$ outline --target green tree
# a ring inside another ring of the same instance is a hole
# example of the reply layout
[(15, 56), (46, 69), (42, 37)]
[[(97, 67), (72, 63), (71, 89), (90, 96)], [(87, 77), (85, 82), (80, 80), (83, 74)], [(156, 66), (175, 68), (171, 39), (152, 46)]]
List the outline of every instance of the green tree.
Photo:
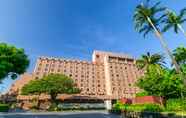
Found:
[(179, 73), (178, 75), (174, 70), (164, 69), (164, 68), (162, 69), (163, 73), (158, 73), (156, 68), (152, 68), (142, 76), (137, 82), (137, 86), (144, 90), (144, 91), (148, 92), (149, 95), (162, 96), (168, 99), (171, 98), (180, 98), (183, 96), (179, 93), (182, 93), (184, 95), (186, 94), (186, 90), (182, 80)]
[(154, 68), (154, 65), (158, 70), (161, 70), (157, 68), (159, 68), (163, 67), (165, 63), (164, 61), (164, 57), (161, 55), (157, 53), (156, 54), (152, 54), (152, 56), (148, 51), (147, 54), (142, 55), (141, 58), (136, 61), (137, 67), (140, 69), (144, 69), (148, 71), (150, 68)]
[(49, 94), (51, 97), (51, 101), (54, 102), (55, 102), (56, 96), (59, 94), (73, 94), (78, 93), (81, 91), (77, 88), (76, 88), (74, 83), (72, 79), (64, 75), (60, 74), (51, 74), (47, 76), (45, 76), (41, 79), (37, 80), (34, 80), (27, 84), (22, 88), (22, 94), (25, 95), (31, 95), (35, 94), (37, 95), (42, 93)]
[(15, 47), (11, 45), (9, 45), (5, 43), (0, 43), (0, 80), (4, 79), (5, 77), (9, 76), (13, 79), (17, 78), (17, 75), (20, 74), (24, 73), (29, 65), (29, 61), (28, 57), (25, 53), (23, 49), (20, 49)]
[[(147, 0), (145, 4), (143, 4), (143, 3), (137, 6), (135, 11), (134, 16), (135, 29), (140, 33), (144, 33), (144, 37), (150, 32), (154, 32), (155, 34), (158, 38), (162, 46), (171, 59), (173, 64), (174, 64), (175, 68), (177, 72), (180, 72), (180, 70), (179, 66), (171, 53), (171, 52), (166, 43), (160, 31), (160, 26), (165, 16), (162, 12), (165, 11), (166, 8), (162, 7), (159, 7), (160, 3), (161, 2), (159, 2), (152, 6), (150, 6), (149, 0)], [(161, 17), (156, 17), (159, 16)]]
[(182, 46), (181, 46), (177, 48), (173, 51), (173, 56), (174, 54), (175, 58), (179, 65), (181, 65), (186, 64), (186, 48)]
[(165, 25), (162, 31), (165, 32), (172, 28), (173, 30), (174, 28), (174, 32), (177, 33), (178, 33), (178, 29), (179, 30), (184, 34), (185, 37), (186, 35), (186, 33), (182, 25), (186, 20), (185, 16), (186, 14), (186, 8), (185, 8), (181, 10), (179, 15), (178, 15), (174, 12), (170, 10), (167, 10), (166, 16), (168, 16), (162, 21), (166, 24)]

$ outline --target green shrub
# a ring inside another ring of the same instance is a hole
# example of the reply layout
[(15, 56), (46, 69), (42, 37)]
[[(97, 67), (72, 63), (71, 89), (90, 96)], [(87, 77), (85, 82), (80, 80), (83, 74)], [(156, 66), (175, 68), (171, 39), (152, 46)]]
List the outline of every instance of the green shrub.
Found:
[(9, 105), (7, 104), (0, 104), (0, 112), (8, 112), (9, 108)]
[(135, 95), (138, 97), (148, 96), (149, 94), (145, 91), (142, 92), (138, 93)]
[(166, 101), (166, 111), (186, 111), (186, 100), (178, 99), (170, 99)]
[(115, 111), (123, 109), (124, 105), (124, 104), (119, 101), (117, 101), (113, 106), (113, 110), (117, 110)]
[(112, 111), (117, 112), (122, 110), (131, 111), (147, 111), (158, 112), (163, 111), (163, 109), (160, 105), (152, 104), (130, 104), (132, 105), (128, 104), (123, 104), (120, 102), (116, 102), (118, 103), (114, 104)]
[(131, 111), (140, 111), (140, 112), (144, 111), (159, 112), (163, 111), (163, 109), (160, 105), (152, 104), (138, 104), (134, 105), (127, 105), (126, 104), (125, 109), (122, 110)]

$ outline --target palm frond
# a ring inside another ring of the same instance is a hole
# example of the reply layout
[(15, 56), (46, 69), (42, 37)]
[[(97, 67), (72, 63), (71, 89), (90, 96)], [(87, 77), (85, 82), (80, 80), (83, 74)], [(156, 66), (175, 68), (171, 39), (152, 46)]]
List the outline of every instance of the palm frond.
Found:
[(174, 26), (174, 32), (177, 33), (178, 33), (178, 25), (176, 23)]
[(180, 13), (179, 17), (183, 18), (184, 16), (185, 14), (186, 16), (186, 8), (185, 8), (181, 10)]
[(158, 2), (154, 5), (153, 5), (151, 9), (157, 9), (157, 7), (162, 3), (160, 1)]
[(186, 19), (182, 19), (180, 22), (181, 24), (185, 22), (186, 22)]
[(162, 12), (166, 10), (166, 7), (159, 7), (161, 8), (153, 9), (152, 8), (153, 14), (158, 14), (156, 13)]
[(148, 34), (153, 31), (153, 29), (150, 25), (147, 30), (146, 28), (146, 31), (144, 31), (143, 35), (144, 39), (147, 35)]
[(157, 53), (156, 54), (152, 54), (152, 56), (148, 51), (147, 54), (141, 56), (141, 58), (136, 61), (137, 66), (141, 68), (146, 68), (146, 69), (152, 66), (158, 66), (161, 67), (159, 68), (164, 67), (165, 64), (164, 60), (164, 56)]
[(167, 15), (165, 14), (162, 15), (158, 18), (157, 19), (158, 22), (161, 23), (165, 22), (165, 19)]
[(166, 24), (162, 30), (162, 32), (166, 32), (171, 28), (174, 26), (171, 24)]
[(141, 33), (145, 31), (146, 29), (147, 31), (149, 27), (150, 26), (146, 25), (144, 26), (140, 29), (139, 30), (138, 32)]

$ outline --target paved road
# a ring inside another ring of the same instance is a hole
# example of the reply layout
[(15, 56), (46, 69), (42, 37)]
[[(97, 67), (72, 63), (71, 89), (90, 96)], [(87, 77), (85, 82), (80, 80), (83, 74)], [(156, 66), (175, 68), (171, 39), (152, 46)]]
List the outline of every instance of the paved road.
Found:
[(107, 112), (103, 111), (87, 111), (85, 112), (62, 112), (54, 113), (56, 112), (50, 113), (13, 113), (5, 114), (1, 113), (0, 116), (0, 118), (120, 118), (120, 116), (109, 114)]

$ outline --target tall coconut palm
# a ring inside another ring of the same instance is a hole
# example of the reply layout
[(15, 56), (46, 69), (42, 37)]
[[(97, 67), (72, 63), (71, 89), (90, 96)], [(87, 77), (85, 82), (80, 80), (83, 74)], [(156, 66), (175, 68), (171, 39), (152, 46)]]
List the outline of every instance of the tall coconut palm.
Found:
[(179, 30), (184, 34), (185, 37), (186, 35), (186, 33), (182, 25), (186, 20), (186, 8), (185, 8), (181, 10), (179, 15), (178, 15), (174, 12), (170, 10), (167, 9), (166, 11), (166, 15), (167, 17), (162, 21), (166, 24), (165, 25), (162, 31), (163, 32), (165, 32), (172, 28), (173, 30), (174, 28), (174, 32), (177, 33), (178, 33), (178, 29)]
[(152, 56), (148, 51), (147, 54), (142, 55), (141, 58), (136, 61), (136, 64), (139, 69), (146, 69), (144, 70), (148, 71), (152, 69), (156, 69), (157, 72), (160, 72), (162, 68), (163, 67), (165, 66), (164, 57), (161, 55), (157, 53), (156, 54), (152, 54)]
[[(161, 2), (157, 2), (155, 5), (151, 6), (150, 7), (149, 0), (147, 0), (145, 4), (143, 4), (143, 3), (137, 6), (135, 10), (134, 17), (135, 29), (140, 33), (144, 33), (144, 37), (145, 36), (150, 32), (154, 32), (155, 34), (158, 38), (162, 46), (171, 59), (173, 64), (174, 64), (176, 70), (179, 74), (180, 70), (179, 65), (177, 63), (166, 43), (160, 31), (159, 26), (160, 25), (162, 21), (165, 16), (160, 14), (167, 8), (159, 7), (160, 3)], [(156, 17), (159, 16), (161, 17)]]

